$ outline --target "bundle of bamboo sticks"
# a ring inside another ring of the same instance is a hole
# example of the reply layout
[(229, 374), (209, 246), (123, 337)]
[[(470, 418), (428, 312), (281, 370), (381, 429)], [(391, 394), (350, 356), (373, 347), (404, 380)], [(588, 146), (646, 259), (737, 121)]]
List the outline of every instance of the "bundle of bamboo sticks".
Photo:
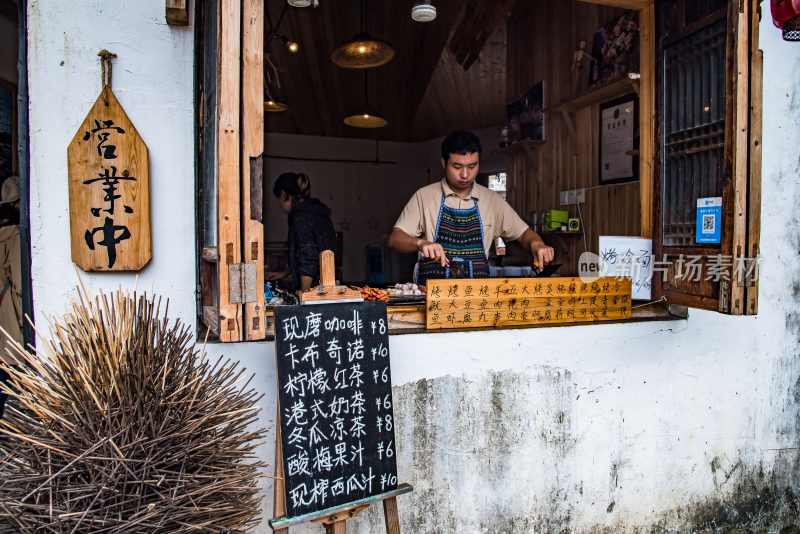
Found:
[(50, 340), (41, 341), (34, 355), (17, 345), (13, 352), (21, 365), (8, 368), (10, 397), (0, 429), (0, 523), (24, 533), (249, 533), (256, 523), (261, 501), (256, 482), (264, 465), (256, 460), (254, 449), (265, 433), (255, 427), (260, 396), (251, 388), (243, 370), (229, 360), (211, 362), (196, 348), (188, 327), (169, 320), (160, 314), (161, 300), (119, 291), (91, 298), (83, 288), (65, 316), (50, 322)]

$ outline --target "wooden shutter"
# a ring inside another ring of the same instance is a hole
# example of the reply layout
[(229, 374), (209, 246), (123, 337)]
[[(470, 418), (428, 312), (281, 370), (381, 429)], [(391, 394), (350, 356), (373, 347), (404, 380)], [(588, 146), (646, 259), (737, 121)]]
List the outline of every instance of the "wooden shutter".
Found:
[(264, 339), (265, 333), (263, 284), (264, 280), (263, 225), (261, 211), (263, 132), (263, 0), (219, 0), (218, 9), (203, 14), (216, 19), (203, 23), (209, 28), (215, 28), (216, 42), (204, 42), (205, 47), (216, 46), (214, 87), (203, 87), (202, 98), (204, 105), (214, 105), (216, 110), (202, 110), (201, 115), (208, 118), (201, 128), (215, 128), (215, 136), (204, 136), (214, 145), (201, 147), (203, 165), (213, 165), (216, 176), (216, 191), (207, 184), (200, 195), (215, 195), (216, 202), (200, 202), (216, 212), (216, 228), (205, 229), (216, 234), (216, 247), (203, 246), (200, 273), (202, 317), (205, 324), (224, 342)]
[[(653, 283), (655, 296), (663, 295), (672, 303), (738, 315), (757, 313), (757, 261), (759, 232), (761, 68), (758, 48), (758, 23), (757, 0), (705, 1), (673, 0), (656, 3), (658, 18), (656, 57), (656, 140), (653, 249), (655, 269)], [(698, 199), (705, 196), (722, 197), (721, 235), (719, 244), (697, 244), (693, 221)], [(724, 38), (724, 58), (715, 43)], [(714, 69), (719, 69), (720, 87), (715, 86)], [(722, 11), (713, 11), (714, 5), (722, 5)], [(724, 99), (724, 113), (718, 107)]]

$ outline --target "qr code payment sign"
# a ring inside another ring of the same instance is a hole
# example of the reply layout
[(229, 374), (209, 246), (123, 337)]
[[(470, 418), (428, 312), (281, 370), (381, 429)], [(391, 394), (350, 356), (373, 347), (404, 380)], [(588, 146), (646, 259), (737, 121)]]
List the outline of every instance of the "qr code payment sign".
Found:
[(696, 233), (695, 241), (698, 243), (721, 243), (721, 219), (722, 197), (711, 197), (697, 200)]
[(715, 214), (708, 214), (706, 215), (702, 215), (702, 233), (715, 233), (716, 228), (715, 227)]

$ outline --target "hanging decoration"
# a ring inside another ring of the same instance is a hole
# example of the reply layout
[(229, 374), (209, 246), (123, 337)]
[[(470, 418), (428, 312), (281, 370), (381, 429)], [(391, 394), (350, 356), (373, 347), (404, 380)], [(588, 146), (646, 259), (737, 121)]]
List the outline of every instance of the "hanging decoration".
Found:
[(81, 125), (68, 147), (69, 208), (72, 261), (85, 271), (129, 271), (142, 269), (151, 259), (151, 240), (148, 149), (112, 91), (112, 60), (116, 55), (102, 49), (98, 54), (101, 59), (101, 93)]
[(771, 0), (771, 12), (775, 26), (782, 30), (784, 40), (796, 42), (800, 40), (800, 0)]
[(277, 88), (280, 89), (280, 83), (277, 68), (272, 61), (271, 54), (265, 52), (264, 59), (265, 66), (264, 73), (265, 78), (264, 82), (265, 94), (264, 110), (270, 112), (279, 112), (287, 110), (289, 106), (273, 97), (270, 90), (270, 86), (274, 83)]

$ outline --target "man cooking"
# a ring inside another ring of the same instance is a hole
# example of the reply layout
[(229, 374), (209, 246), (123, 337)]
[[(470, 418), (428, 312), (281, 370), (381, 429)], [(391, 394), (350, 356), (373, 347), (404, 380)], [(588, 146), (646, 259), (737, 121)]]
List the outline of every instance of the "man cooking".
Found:
[(415, 270), (417, 284), (423, 284), (427, 279), (446, 278), (489, 278), (488, 251), (495, 237), (518, 241), (531, 252), (540, 269), (553, 260), (554, 252), (513, 210), (498, 194), (474, 182), (478, 173), (481, 148), (479, 138), (468, 131), (457, 131), (447, 135), (442, 144), (441, 153), (445, 176), (444, 180), (419, 189), (407, 204), (396, 223), (388, 241), (389, 246), (402, 253), (418, 252), (419, 258)]

